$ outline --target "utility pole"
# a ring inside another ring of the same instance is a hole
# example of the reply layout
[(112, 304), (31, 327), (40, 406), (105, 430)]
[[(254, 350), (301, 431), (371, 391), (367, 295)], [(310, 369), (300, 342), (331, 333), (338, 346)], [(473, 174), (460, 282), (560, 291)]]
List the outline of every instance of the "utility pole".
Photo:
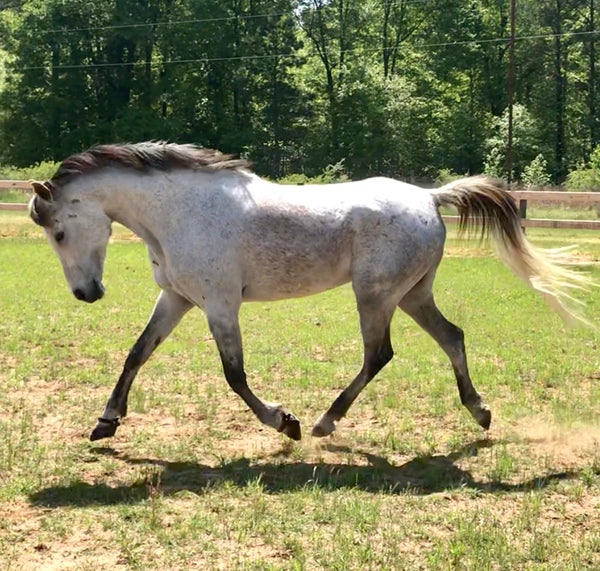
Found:
[(513, 112), (514, 90), (514, 55), (515, 33), (515, 22), (516, 0), (510, 0), (510, 27), (509, 50), (508, 75), (507, 95), (508, 103), (508, 131), (505, 158), (505, 168), (507, 175), (507, 183), (510, 188), (512, 182), (513, 156), (512, 158), (513, 128)]

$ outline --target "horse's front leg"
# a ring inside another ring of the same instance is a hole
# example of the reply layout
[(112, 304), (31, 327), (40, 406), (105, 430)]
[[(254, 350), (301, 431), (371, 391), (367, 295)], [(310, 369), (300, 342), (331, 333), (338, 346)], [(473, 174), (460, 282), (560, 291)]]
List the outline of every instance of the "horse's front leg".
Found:
[(247, 384), (243, 361), (242, 343), (238, 320), (237, 310), (225, 309), (218, 310), (207, 308), (207, 314), (209, 326), (218, 348), (227, 382), (235, 393), (239, 395), (250, 408), (261, 422), (276, 429), (294, 440), (300, 440), (301, 436), (300, 422), (293, 414), (285, 412), (281, 405), (265, 402), (254, 394)]
[(141, 367), (147, 360), (158, 345), (168, 336), (184, 315), (193, 306), (190, 302), (170, 290), (161, 290), (151, 316), (144, 330), (131, 350), (125, 362), (123, 370), (103, 412), (90, 436), (91, 441), (113, 436), (119, 424), (119, 419), (125, 417), (127, 413), (127, 400), (131, 385)]

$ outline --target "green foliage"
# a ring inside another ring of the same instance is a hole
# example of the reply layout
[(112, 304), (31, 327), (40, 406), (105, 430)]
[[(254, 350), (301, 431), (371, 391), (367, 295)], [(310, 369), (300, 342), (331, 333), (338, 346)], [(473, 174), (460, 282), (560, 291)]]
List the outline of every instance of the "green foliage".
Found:
[(488, 152), (485, 157), (483, 167), (483, 172), (489, 176), (500, 179), (505, 177), (507, 173), (504, 166), (505, 162), (505, 158), (503, 150), (498, 146), (493, 146)]
[[(534, 160), (538, 153), (539, 145), (538, 135), (539, 131), (539, 124), (527, 108), (517, 103), (513, 109), (513, 131), (512, 140), (513, 174), (521, 175), (525, 168)], [(484, 173), (497, 178), (505, 178), (507, 174), (505, 166), (506, 156), (506, 148), (508, 137), (509, 116), (508, 109), (504, 109), (502, 116), (494, 118), (492, 135), (486, 141), (487, 152), (484, 161)]]
[(328, 165), (324, 170), (320, 177), (320, 181), (319, 182), (323, 183), (346, 182), (350, 179), (345, 172), (344, 163), (345, 159), (340, 159), (337, 163)]
[(435, 183), (440, 186), (444, 185), (453, 181), (464, 177), (465, 175), (458, 174), (449, 169), (441, 169), (438, 174), (435, 180)]
[(309, 177), (303, 174), (291, 174), (281, 178), (277, 181), (282, 184), (296, 185), (311, 184), (328, 184), (332, 183), (345, 182), (349, 180), (349, 178), (344, 169), (344, 159), (342, 159), (335, 164), (327, 166), (322, 173), (313, 177)]
[(43, 161), (28, 167), (18, 167), (7, 165), (0, 165), (0, 179), (15, 180), (46, 180), (52, 177), (58, 168), (60, 163), (52, 161)]
[(600, 171), (595, 169), (587, 168), (581, 168), (570, 172), (567, 176), (565, 183), (566, 190), (574, 192), (596, 192), (600, 191)]
[(280, 178), (276, 181), (281, 184), (292, 185), (298, 185), (311, 184), (314, 179), (311, 178), (304, 174), (297, 173), (293, 173)]
[(565, 187), (568, 191), (579, 192), (600, 192), (600, 145), (597, 145), (591, 154), (588, 165), (582, 164), (577, 168), (569, 173), (565, 182)]
[(533, 160), (530, 164), (524, 167), (521, 179), (524, 185), (528, 188), (533, 188), (546, 186), (551, 183), (551, 177), (547, 170), (547, 162), (540, 152)]
[[(257, 172), (277, 179), (298, 171), (313, 178), (343, 158), (345, 171), (353, 178), (381, 174), (414, 180), (434, 179), (439, 169), (504, 176), (507, 117), (507, 59), (502, 40), (506, 37), (506, 5), (501, 2), (419, 2), (339, 0), (96, 0), (24, 0), (0, 11), (0, 162), (19, 166), (58, 160), (97, 143), (165, 139), (199, 144), (246, 156), (254, 162)], [(600, 108), (600, 78), (593, 67), (596, 36), (579, 33), (567, 42), (563, 35), (590, 26), (594, 3), (538, 3), (526, 0), (519, 8), (519, 30), (524, 39), (516, 44), (513, 168), (516, 178), (542, 152), (554, 182), (563, 182), (567, 165), (579, 164), (600, 141), (596, 109)], [(586, 89), (564, 88), (582, 84)]]
[(590, 156), (589, 163), (589, 168), (595, 170), (600, 171), (600, 145), (599, 145), (595, 147)]

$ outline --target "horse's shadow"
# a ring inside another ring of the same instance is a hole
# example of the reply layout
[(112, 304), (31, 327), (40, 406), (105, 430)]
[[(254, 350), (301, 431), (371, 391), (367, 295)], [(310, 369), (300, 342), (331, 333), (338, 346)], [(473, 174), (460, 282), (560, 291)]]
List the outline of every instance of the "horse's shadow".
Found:
[(120, 453), (111, 448), (93, 448), (92, 453), (111, 456), (129, 465), (146, 465), (149, 469), (146, 477), (133, 484), (112, 486), (104, 483), (92, 484), (77, 482), (64, 486), (54, 486), (43, 489), (30, 495), (31, 504), (49, 507), (68, 506), (108, 505), (140, 502), (156, 494), (170, 495), (185, 490), (200, 494), (225, 481), (241, 488), (258, 482), (267, 493), (282, 493), (312, 487), (331, 490), (351, 487), (368, 492), (393, 494), (404, 493), (423, 495), (463, 488), (467, 488), (481, 493), (514, 492), (543, 488), (556, 481), (576, 477), (574, 472), (559, 472), (537, 477), (525, 482), (513, 484), (496, 481), (478, 481), (467, 471), (457, 466), (456, 462), (462, 458), (477, 455), (480, 449), (494, 446), (492, 440), (479, 440), (446, 455), (427, 455), (417, 457), (396, 467), (382, 457), (341, 446), (329, 445), (327, 450), (361, 456), (369, 463), (349, 464), (318, 462), (270, 462), (253, 464), (245, 457), (213, 467), (193, 462), (172, 462), (149, 458), (138, 458)]

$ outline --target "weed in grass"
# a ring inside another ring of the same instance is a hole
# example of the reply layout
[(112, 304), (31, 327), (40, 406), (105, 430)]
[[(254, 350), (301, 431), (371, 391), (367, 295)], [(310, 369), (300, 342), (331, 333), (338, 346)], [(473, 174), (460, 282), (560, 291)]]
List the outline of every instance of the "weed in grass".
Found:
[(398, 434), (392, 430), (388, 430), (385, 434), (382, 440), (379, 440), (380, 436), (379, 435), (375, 436), (371, 439), (373, 446), (379, 444), (383, 449), (388, 450), (397, 454), (404, 455), (410, 454), (413, 450), (402, 433)]
[(580, 477), (582, 482), (587, 488), (591, 488), (595, 484), (597, 483), (598, 479), (597, 475), (592, 466), (587, 466), (582, 469), (580, 473)]
[(593, 553), (600, 555), (600, 532), (596, 532), (598, 531), (592, 533), (585, 538), (586, 548)]
[(523, 496), (519, 524), (522, 529), (529, 532), (534, 532), (537, 528), (541, 514), (542, 502), (542, 495), (538, 492), (530, 492)]
[(150, 526), (154, 529), (158, 529), (162, 527), (162, 522), (160, 517), (160, 513), (162, 504), (161, 479), (161, 471), (152, 470), (145, 479), (145, 484), (148, 497), (149, 513), (149, 520)]
[(496, 448), (492, 455), (492, 464), (490, 468), (489, 477), (490, 481), (496, 483), (500, 483), (510, 478), (513, 473), (513, 470), (515, 466), (515, 460), (509, 451), (506, 444), (499, 444)]

